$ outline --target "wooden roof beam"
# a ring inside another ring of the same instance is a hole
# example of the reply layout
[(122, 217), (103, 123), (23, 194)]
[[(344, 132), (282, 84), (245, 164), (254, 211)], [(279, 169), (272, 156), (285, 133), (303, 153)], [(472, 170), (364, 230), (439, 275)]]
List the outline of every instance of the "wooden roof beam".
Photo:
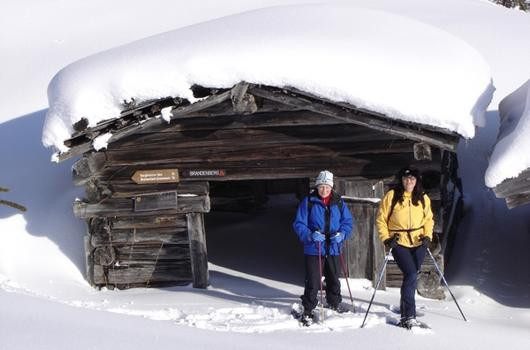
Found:
[(307, 95), (302, 95), (287, 88), (281, 89), (265, 86), (251, 85), (248, 90), (251, 94), (298, 108), (311, 111), (348, 122), (420, 142), (424, 142), (448, 151), (455, 152), (460, 137), (456, 133), (452, 133), (448, 131), (444, 133), (427, 130), (420, 125), (416, 125), (389, 119), (390, 118), (384, 116), (370, 113), (353, 108), (326, 102), (321, 99)]

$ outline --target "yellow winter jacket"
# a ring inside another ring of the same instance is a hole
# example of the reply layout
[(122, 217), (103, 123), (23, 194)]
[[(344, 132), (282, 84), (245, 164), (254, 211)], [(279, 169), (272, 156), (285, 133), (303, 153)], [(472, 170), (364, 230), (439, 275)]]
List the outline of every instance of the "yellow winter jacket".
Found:
[(411, 193), (404, 192), (404, 198), (403, 203), (397, 202), (389, 219), (388, 215), (391, 209), (392, 201), (394, 194), (394, 190), (390, 190), (384, 197), (380, 204), (376, 222), (380, 239), (384, 242), (386, 239), (394, 237), (395, 234), (399, 234), (398, 244), (407, 247), (415, 247), (422, 244), (420, 239), (425, 236), (432, 238), (434, 224), (430, 198), (424, 193), (424, 207), (420, 200), (416, 206), (412, 204)]

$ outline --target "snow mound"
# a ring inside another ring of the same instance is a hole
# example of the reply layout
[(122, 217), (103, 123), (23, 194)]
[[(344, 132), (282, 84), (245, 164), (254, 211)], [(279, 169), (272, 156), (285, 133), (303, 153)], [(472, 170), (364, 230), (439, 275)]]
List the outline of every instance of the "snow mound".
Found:
[(124, 101), (141, 101), (175, 95), (195, 102), (190, 87), (194, 84), (228, 89), (240, 81), (283, 87), (289, 86), (335, 101), (344, 102), (398, 119), (446, 128), (468, 138), (474, 136), (475, 120), (481, 120), (493, 94), (490, 69), (480, 54), (468, 44), (444, 31), (412, 19), (384, 12), (339, 4), (320, 4), (271, 7), (222, 18), (157, 35), (87, 57), (65, 67), (53, 78), (48, 87), (49, 110), (45, 122), (42, 139), (45, 146), (53, 146), (62, 152), (67, 150), (63, 143), (73, 132), (72, 125), (84, 117), (92, 127), (102, 120), (119, 117)]
[(496, 145), (493, 150), (485, 176), (485, 181), (487, 186), (492, 188), (499, 184), (505, 179), (517, 177), (522, 172), (530, 167), (530, 136), (530, 79), (520, 87), (502, 100), (499, 105), (499, 110), (501, 117), (501, 124)]

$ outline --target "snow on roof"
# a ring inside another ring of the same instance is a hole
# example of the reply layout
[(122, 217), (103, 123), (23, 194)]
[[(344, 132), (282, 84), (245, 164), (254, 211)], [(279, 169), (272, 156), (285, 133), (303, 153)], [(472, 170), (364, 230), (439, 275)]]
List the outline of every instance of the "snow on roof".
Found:
[(331, 5), (300, 5), (273, 7), (226, 17), (164, 33), (90, 56), (68, 65), (55, 75), (48, 88), (49, 109), (43, 131), (44, 146), (53, 146), (63, 152), (67, 150), (63, 143), (73, 132), (73, 123), (87, 117), (90, 127), (105, 119), (119, 117), (123, 101), (141, 101), (169, 96), (182, 97), (194, 101), (190, 87), (194, 84), (227, 89), (240, 81), (281, 87), (289, 86), (335, 101), (344, 102), (397, 119), (431, 125), (454, 131), (467, 138), (474, 137), (474, 118), (482, 118), (493, 94), (489, 67), (479, 53), (465, 42), (441, 30), (415, 20), (384, 12), (337, 4)]
[(499, 112), (501, 116), (501, 124), (497, 140), (491, 155), (488, 168), (485, 175), (485, 182), (488, 187), (492, 188), (499, 184), (506, 179), (517, 177), (522, 172), (530, 167), (530, 126), (530, 79), (520, 87), (502, 100), (499, 105)]

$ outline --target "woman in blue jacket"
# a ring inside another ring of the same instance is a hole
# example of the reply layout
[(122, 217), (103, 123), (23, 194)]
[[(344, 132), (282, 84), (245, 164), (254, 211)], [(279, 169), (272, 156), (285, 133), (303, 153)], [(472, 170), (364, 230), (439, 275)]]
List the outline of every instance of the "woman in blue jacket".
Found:
[(337, 310), (341, 301), (339, 274), (340, 272), (338, 259), (344, 241), (352, 234), (353, 218), (347, 206), (338, 194), (333, 191), (333, 174), (325, 170), (320, 172), (315, 181), (316, 187), (309, 196), (304, 198), (299, 205), (293, 227), (304, 247), (305, 275), (305, 288), (304, 293), (301, 297), (304, 310), (303, 317), (308, 320), (313, 318), (313, 311), (317, 304), (317, 295), (320, 288), (320, 277), (319, 264), (321, 264), (326, 283), (326, 300), (329, 308)]

